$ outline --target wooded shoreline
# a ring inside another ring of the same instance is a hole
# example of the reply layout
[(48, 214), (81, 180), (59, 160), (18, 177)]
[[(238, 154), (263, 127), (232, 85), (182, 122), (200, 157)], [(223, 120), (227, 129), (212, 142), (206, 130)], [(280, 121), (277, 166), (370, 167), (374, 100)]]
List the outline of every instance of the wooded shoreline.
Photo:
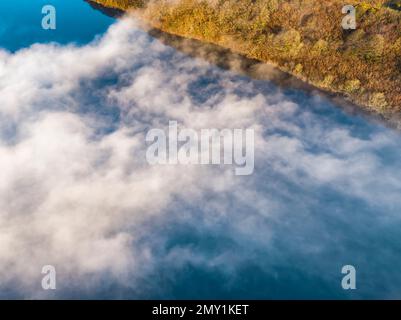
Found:
[[(93, 0), (99, 4), (124, 11), (130, 10), (152, 27), (171, 34), (215, 44), (251, 59), (274, 64), (278, 68), (322, 90), (343, 96), (347, 100), (357, 105), (367, 112), (372, 112), (390, 122), (392, 126), (400, 126), (401, 120), (401, 11), (391, 8), (388, 1), (347, 1), (337, 0), (323, 1), (311, 0), (307, 1), (247, 0), (210, 0), (206, 1), (188, 0), (171, 1), (161, 0)], [(343, 15), (341, 9), (346, 3), (357, 7), (357, 30), (343, 30), (341, 26)]]

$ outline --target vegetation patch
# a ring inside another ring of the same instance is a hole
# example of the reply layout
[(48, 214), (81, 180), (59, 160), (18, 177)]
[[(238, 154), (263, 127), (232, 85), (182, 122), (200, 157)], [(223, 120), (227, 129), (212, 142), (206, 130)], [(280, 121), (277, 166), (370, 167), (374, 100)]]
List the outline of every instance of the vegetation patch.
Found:
[[(165, 32), (216, 44), (251, 58), (273, 63), (283, 70), (303, 79), (316, 86), (332, 92), (341, 93), (353, 102), (384, 115), (388, 118), (401, 115), (401, 10), (401, 0), (372, 0), (368, 1), (342, 0), (212, 0), (94, 0), (99, 4), (125, 10), (131, 9), (152, 26)], [(357, 8), (357, 30), (343, 30), (341, 23), (343, 18), (342, 7), (351, 4)]]

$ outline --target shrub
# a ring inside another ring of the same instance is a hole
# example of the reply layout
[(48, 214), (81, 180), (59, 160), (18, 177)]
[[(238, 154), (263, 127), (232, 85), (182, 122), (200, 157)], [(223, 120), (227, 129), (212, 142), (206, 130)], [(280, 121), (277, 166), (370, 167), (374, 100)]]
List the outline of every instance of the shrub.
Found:
[(349, 46), (347, 50), (349, 54), (357, 56), (369, 62), (377, 62), (382, 56), (384, 51), (385, 41), (384, 37), (378, 34), (376, 35), (368, 36), (358, 40), (352, 42)]
[(320, 39), (314, 44), (311, 50), (311, 55), (314, 56), (318, 56), (322, 54), (323, 54), (328, 51), (328, 42), (322, 39)]
[(352, 93), (360, 89), (361, 84), (359, 80), (357, 79), (353, 79), (355, 80), (349, 80), (345, 82), (343, 90), (348, 93)]
[(318, 85), (319, 85), (323, 88), (331, 88), (335, 79), (336, 78), (332, 75), (328, 75), (326, 76), (325, 76), (323, 80), (318, 83)]
[(299, 32), (293, 29), (289, 30), (281, 32), (275, 36), (273, 41), (274, 51), (283, 57), (291, 58), (296, 56), (299, 52), (302, 46), (301, 36)]
[(357, 7), (358, 14), (361, 15), (365, 14), (367, 12), (371, 12), (373, 13), (377, 11), (382, 7), (381, 3), (373, 3), (361, 2)]
[(301, 74), (303, 70), (303, 65), (301, 64), (297, 64), (294, 69), (293, 72), (296, 74)]
[(376, 93), (372, 93), (369, 98), (369, 106), (372, 107), (381, 112), (385, 112), (388, 105), (384, 93), (380, 92), (374, 92)]

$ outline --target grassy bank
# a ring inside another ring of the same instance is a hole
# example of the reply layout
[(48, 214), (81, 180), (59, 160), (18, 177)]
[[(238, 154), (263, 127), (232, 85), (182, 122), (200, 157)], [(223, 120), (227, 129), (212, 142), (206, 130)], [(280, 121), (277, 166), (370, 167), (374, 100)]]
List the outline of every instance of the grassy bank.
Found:
[[(94, 0), (99, 4), (124, 10), (131, 9), (152, 26), (169, 33), (213, 43), (231, 49), (248, 57), (276, 64), (279, 68), (296, 76), (320, 88), (333, 92), (341, 93), (353, 102), (381, 114), (387, 118), (400, 118), (401, 110), (401, 10), (401, 0), (390, 1), (380, 0), (365, 1), (345, 0), (288, 0), (284, 1), (272, 0), (138, 0)], [(341, 23), (343, 16), (341, 9), (346, 4), (353, 4), (357, 9), (357, 29), (353, 31), (342, 30)]]

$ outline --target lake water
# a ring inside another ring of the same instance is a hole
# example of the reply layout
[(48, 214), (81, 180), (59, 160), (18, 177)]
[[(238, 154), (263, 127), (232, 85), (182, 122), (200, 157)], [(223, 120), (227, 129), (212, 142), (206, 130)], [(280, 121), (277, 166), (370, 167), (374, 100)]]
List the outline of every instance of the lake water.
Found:
[[(85, 73), (87, 65), (98, 57), (89, 50), (66, 52), (64, 46), (73, 44), (84, 48), (117, 21), (101, 13), (82, 0), (16, 0), (0, 2), (0, 47), (11, 52), (6, 64), (19, 50), (35, 44), (57, 42), (61, 49), (49, 49), (54, 60), (63, 55), (75, 57), (77, 70), (63, 70), (63, 77), (57, 78), (57, 63), (44, 62), (43, 68), (47, 73), (34, 78), (40, 81), (48, 75), (53, 83), (44, 82), (39, 88), (57, 93), (49, 99), (21, 94), (27, 106), (38, 113), (17, 115), (3, 114), (0, 122), (2, 145), (11, 145), (22, 138), (17, 134), (25, 121), (32, 121), (46, 110), (71, 112), (85, 119), (96, 119), (95, 141), (112, 134), (125, 124), (136, 130), (156, 119), (171, 119), (185, 114), (196, 123), (212, 123), (218, 126), (229, 118), (229, 123), (250, 124), (257, 122), (260, 130), (260, 143), (255, 155), (255, 172), (251, 180), (242, 179), (226, 182), (223, 187), (213, 174), (206, 183), (199, 177), (173, 192), (158, 210), (153, 207), (161, 195), (149, 193), (139, 199), (154, 197), (151, 204), (138, 205), (137, 211), (144, 210), (152, 214), (137, 227), (125, 214), (129, 210), (130, 196), (125, 201), (128, 207), (122, 210), (123, 224), (115, 217), (116, 228), (106, 232), (106, 240), (122, 230), (127, 234), (135, 233), (133, 270), (121, 271), (107, 266), (113, 258), (103, 257), (76, 264), (83, 270), (77, 282), (71, 281), (75, 275), (70, 273), (68, 285), (61, 282), (56, 297), (93, 298), (270, 298), (331, 298), (348, 299), (401, 297), (401, 141), (399, 133), (359, 116), (346, 113), (323, 97), (292, 88), (278, 88), (273, 82), (257, 80), (223, 70), (163, 45), (139, 29), (126, 37), (126, 29), (119, 30), (99, 48), (99, 59), (116, 61), (104, 70)], [(36, 202), (45, 197), (28, 183), (19, 183), (17, 178), (2, 197), (10, 196), (12, 190), (22, 190), (18, 198), (5, 215), (10, 221), (23, 207), (26, 211), (42, 208)], [(31, 289), (23, 289), (12, 279), (5, 284), (0, 277), (0, 297), (24, 297), (34, 295)], [(49, 32), (41, 28), (41, 7), (50, 3), (57, 8), (57, 29)], [(343, 290), (341, 285), (343, 265), (353, 265), (357, 271), (357, 290)], [(16, 63), (16, 84), (27, 81), (23, 75), (33, 68), (22, 55)], [(60, 250), (52, 256), (56, 261), (64, 253), (76, 257), (73, 252), (82, 254), (77, 261), (102, 247), (105, 241), (90, 250), (78, 245), (72, 252)], [(66, 95), (57, 95), (58, 89), (64, 90), (63, 79), (73, 77), (80, 72), (85, 72), (76, 82), (80, 84)], [(84, 211), (89, 202), (82, 198), (82, 202), (69, 204), (77, 212), (91, 216), (92, 211)], [(0, 84), (6, 88), (0, 97), (7, 106), (18, 98), (8, 96), (7, 77)], [(106, 199), (119, 209), (121, 192)], [(234, 114), (222, 103), (227, 100), (242, 114)], [(189, 178), (181, 174), (174, 174), (170, 184)], [(108, 41), (117, 43), (121, 50), (105, 49)], [(94, 169), (106, 160), (106, 156), (88, 166)], [(22, 238), (25, 231), (17, 229), (14, 240)], [(197, 181), (206, 184), (188, 193)], [(2, 248), (5, 259), (13, 261), (6, 248)], [(78, 193), (90, 192), (99, 187), (95, 185)], [(69, 235), (56, 228), (53, 240), (60, 234)], [(176, 106), (183, 106), (182, 113), (173, 113)], [(80, 284), (86, 275), (89, 282), (83, 288)], [(138, 96), (137, 90), (149, 92), (147, 96)], [(32, 49), (32, 57), (45, 53)], [(31, 246), (38, 247), (46, 245), (39, 240)], [(75, 127), (69, 134), (81, 132), (80, 127)], [(100, 252), (115, 253), (106, 246)], [(134, 82), (140, 76), (147, 84)], [(24, 254), (31, 248), (28, 240)], [(123, 171), (130, 174), (130, 167), (126, 166)], [(101, 215), (89, 221), (103, 220)], [(62, 196), (75, 195), (72, 190)], [(152, 87), (158, 81), (165, 85)], [(3, 229), (11, 234), (11, 226)], [(121, 265), (118, 258), (112, 264)], [(116, 138), (115, 143), (126, 143)], [(173, 107), (164, 109), (169, 102)], [(92, 150), (94, 141), (87, 146)], [(5, 246), (12, 246), (4, 239)], [(179, 89), (186, 84), (184, 92)]]
[[(1, 22), (0, 29), (0, 40), (1, 46), (13, 51), (26, 47), (34, 43), (45, 43), (55, 41), (64, 44), (71, 42), (80, 44), (89, 42), (97, 35), (106, 31), (107, 27), (113, 23), (113, 19), (104, 15), (100, 12), (92, 9), (89, 4), (82, 1), (69, 1), (55, 0), (49, 1), (43, 0), (18, 0), (14, 1), (2, 1), (0, 5)], [(56, 30), (44, 30), (42, 27), (42, 8), (46, 5), (53, 5), (57, 11), (57, 26)]]

